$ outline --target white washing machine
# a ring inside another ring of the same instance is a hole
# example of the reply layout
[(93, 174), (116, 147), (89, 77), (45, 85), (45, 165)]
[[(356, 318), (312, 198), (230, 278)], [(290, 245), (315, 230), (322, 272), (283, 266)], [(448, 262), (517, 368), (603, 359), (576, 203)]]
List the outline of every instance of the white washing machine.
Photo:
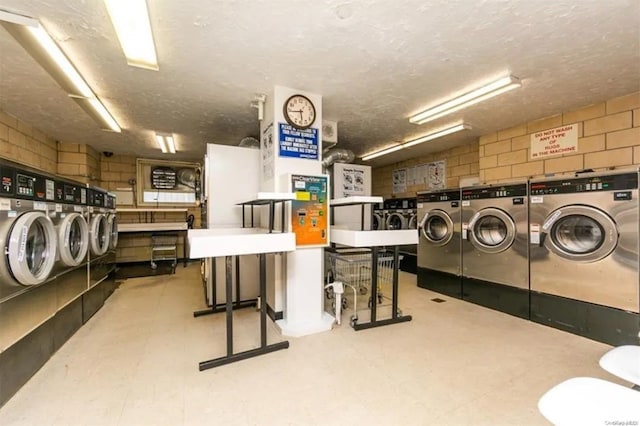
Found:
[(417, 283), (419, 287), (431, 290), (457, 298), (461, 298), (461, 255), (460, 251), (461, 239), (461, 226), (460, 193), (459, 189), (419, 192), (417, 196), (417, 211), (420, 218), (419, 229), (419, 237), (417, 264)]
[(530, 228), (531, 320), (614, 345), (637, 344), (640, 330), (640, 306), (639, 191), (637, 171), (583, 175), (575, 177), (534, 180), (530, 182)]
[(54, 224), (47, 213), (47, 203), (43, 201), (36, 194), (44, 195), (46, 180), (35, 173), (0, 165), (2, 176), (2, 185), (0, 191), (0, 238), (3, 243), (3, 253), (0, 257), (0, 302), (24, 292), (30, 287), (42, 284), (49, 280), (55, 265), (57, 250), (57, 237)]
[(461, 189), (462, 207), (462, 283), (464, 300), (527, 319), (529, 318), (528, 228), (527, 182), (470, 187)]
[(57, 261), (54, 269), (55, 277), (57, 309), (62, 309), (79, 297), (87, 290), (87, 268), (89, 245), (89, 228), (86, 218), (86, 189), (82, 184), (68, 181), (56, 180), (55, 211), (49, 214), (54, 223), (58, 240)]

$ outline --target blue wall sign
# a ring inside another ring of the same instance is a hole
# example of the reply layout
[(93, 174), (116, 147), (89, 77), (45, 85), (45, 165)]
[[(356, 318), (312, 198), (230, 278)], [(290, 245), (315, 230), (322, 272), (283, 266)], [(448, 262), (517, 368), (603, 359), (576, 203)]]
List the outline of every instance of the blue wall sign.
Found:
[(314, 128), (310, 128), (302, 130), (296, 129), (289, 125), (284, 123), (279, 123), (279, 156), (284, 157), (289, 157), (307, 159), (313, 159), (317, 160), (319, 158), (318, 147), (318, 129)]

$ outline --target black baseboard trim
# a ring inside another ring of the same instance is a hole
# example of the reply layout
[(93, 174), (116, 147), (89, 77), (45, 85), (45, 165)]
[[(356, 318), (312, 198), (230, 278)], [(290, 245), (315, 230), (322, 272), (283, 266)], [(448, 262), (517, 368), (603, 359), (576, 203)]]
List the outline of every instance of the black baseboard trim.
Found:
[(417, 273), (417, 257), (415, 254), (401, 253), (403, 258), (400, 262), (399, 269), (402, 271), (415, 274)]
[(554, 295), (531, 291), (531, 320), (535, 322), (615, 346), (626, 345), (640, 345), (640, 338), (638, 334), (640, 330), (640, 314), (582, 301), (570, 299)]
[(272, 319), (272, 321), (282, 320), (283, 318), (283, 312), (281, 311), (277, 312), (273, 310), (269, 304), (267, 303), (266, 308), (267, 306), (267, 312), (268, 316)]
[(469, 302), (499, 311), (518, 317), (525, 319), (530, 319), (530, 297), (529, 290), (477, 279), (466, 277), (462, 277), (462, 286), (463, 292), (462, 299)]
[(462, 298), (462, 282), (460, 276), (427, 268), (417, 267), (417, 286), (426, 289), (452, 297), (460, 299)]

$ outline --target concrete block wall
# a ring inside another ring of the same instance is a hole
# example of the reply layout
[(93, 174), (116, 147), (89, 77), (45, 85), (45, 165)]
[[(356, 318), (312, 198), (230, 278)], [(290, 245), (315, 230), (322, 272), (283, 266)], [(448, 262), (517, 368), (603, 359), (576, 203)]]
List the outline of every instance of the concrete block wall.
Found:
[(50, 173), (57, 173), (57, 145), (55, 140), (37, 129), (0, 110), (0, 157), (20, 163)]
[(440, 152), (427, 155), (381, 167), (374, 168), (372, 174), (372, 194), (376, 196), (381, 196), (385, 198), (398, 198), (415, 196), (416, 192), (427, 189), (425, 184), (420, 184), (407, 186), (407, 192), (403, 193), (393, 194), (392, 185), (392, 174), (393, 170), (413, 167), (422, 164), (438, 161), (445, 160), (446, 164), (446, 188), (459, 187), (460, 179), (478, 176), (479, 168), (479, 146), (477, 140), (469, 144), (456, 147)]
[[(640, 91), (572, 111), (544, 118), (479, 137), (479, 177), (481, 182), (492, 183), (539, 177), (550, 174), (560, 175), (586, 169), (601, 171), (640, 165)], [(575, 153), (535, 160), (530, 159), (530, 138), (532, 133), (574, 123), (578, 123), (578, 151)]]
[(62, 142), (57, 142), (57, 174), (78, 181), (96, 186), (102, 186), (100, 175), (100, 153), (88, 145)]

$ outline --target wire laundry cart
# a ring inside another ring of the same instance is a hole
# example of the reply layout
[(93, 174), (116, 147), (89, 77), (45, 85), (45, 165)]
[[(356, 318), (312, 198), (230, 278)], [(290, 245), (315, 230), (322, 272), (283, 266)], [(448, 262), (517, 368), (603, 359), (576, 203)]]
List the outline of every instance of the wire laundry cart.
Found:
[(178, 235), (151, 235), (151, 261), (150, 259), (151, 268), (155, 270), (157, 267), (157, 261), (172, 260), (172, 272), (175, 273), (177, 262), (177, 243)]
[[(353, 314), (349, 321), (353, 327), (358, 321), (358, 295), (364, 296), (368, 293), (371, 294), (372, 272), (372, 250), (349, 250), (326, 251), (329, 268), (327, 272), (327, 282), (336, 281), (341, 282), (353, 292)], [(392, 284), (394, 267), (393, 254), (382, 252), (378, 254), (377, 265), (377, 303), (381, 305), (386, 297), (382, 291), (382, 284)], [(348, 308), (348, 302), (346, 298), (341, 299), (340, 306), (336, 306), (336, 298), (331, 286), (326, 285), (326, 296), (333, 301), (338, 324), (340, 324), (341, 309)], [(372, 296), (369, 296), (367, 307), (371, 308), (373, 303)], [(402, 255), (397, 259), (402, 261)]]

